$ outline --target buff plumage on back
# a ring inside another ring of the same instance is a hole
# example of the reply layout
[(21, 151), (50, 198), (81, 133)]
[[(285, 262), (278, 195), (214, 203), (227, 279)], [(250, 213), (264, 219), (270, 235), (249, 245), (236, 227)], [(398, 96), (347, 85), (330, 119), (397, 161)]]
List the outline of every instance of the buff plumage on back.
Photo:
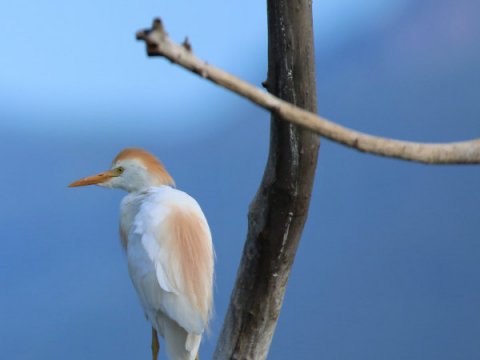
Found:
[(212, 285), (213, 263), (211, 260), (213, 257), (209, 230), (204, 219), (200, 218), (198, 213), (192, 211), (188, 211), (172, 206), (171, 211), (167, 219), (166, 225), (169, 231), (168, 247), (171, 251), (170, 258), (179, 260), (179, 265), (184, 290), (187, 297), (202, 315), (204, 323), (207, 323), (212, 305)]
[(175, 186), (175, 182), (163, 165), (155, 156), (148, 152), (142, 149), (138, 148), (126, 148), (117, 155), (113, 161), (114, 165), (117, 162), (122, 160), (135, 159), (141, 162), (149, 172), (158, 178), (159, 184), (166, 185)]

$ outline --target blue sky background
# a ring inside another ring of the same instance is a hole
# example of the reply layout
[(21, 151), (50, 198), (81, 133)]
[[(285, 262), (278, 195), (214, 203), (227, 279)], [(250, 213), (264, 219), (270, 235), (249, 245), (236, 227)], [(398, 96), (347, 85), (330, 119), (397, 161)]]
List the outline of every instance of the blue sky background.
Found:
[[(130, 283), (117, 236), (118, 206), (123, 193), (98, 188), (66, 189), (71, 180), (105, 169), (119, 150), (127, 146), (142, 146), (159, 155), (181, 187), (199, 200), (210, 222), (217, 252), (216, 312), (211, 337), (203, 341), (201, 357), (210, 358), (223, 320), (246, 233), (246, 211), (262, 176), (268, 149), (268, 114), (247, 102), (160, 59), (147, 59), (143, 44), (133, 40), (136, 30), (149, 26), (154, 15), (162, 17), (172, 38), (181, 41), (187, 34), (197, 55), (258, 85), (266, 78), (266, 10), (263, 1), (211, 1), (63, 2), (21, 1), (0, 3), (0, 149), (2, 155), (0, 222), (3, 232), (0, 259), (0, 352), (7, 359), (115, 359), (149, 358), (150, 332)], [(269, 357), (273, 359), (478, 359), (480, 355), (480, 268), (478, 166), (427, 166), (368, 156), (323, 140), (310, 213)], [(375, 134), (419, 141), (451, 141), (478, 137), (480, 106), (480, 3), (475, 0), (393, 0), (339, 1), (327, 0), (314, 2), (319, 113), (348, 126)]]

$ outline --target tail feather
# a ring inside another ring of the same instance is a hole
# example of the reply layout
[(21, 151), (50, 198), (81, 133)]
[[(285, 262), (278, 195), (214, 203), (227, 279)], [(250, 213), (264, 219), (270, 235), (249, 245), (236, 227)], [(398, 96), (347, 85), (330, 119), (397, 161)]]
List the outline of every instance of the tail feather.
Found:
[(201, 339), (202, 336), (197, 334), (191, 333), (189, 333), (186, 340), (185, 346), (186, 350), (196, 355), (197, 354)]
[(180, 326), (173, 320), (165, 316), (158, 314), (157, 321), (165, 340), (167, 355), (170, 360), (193, 360), (196, 358), (200, 344), (202, 335), (192, 333), (188, 333), (185, 329)]

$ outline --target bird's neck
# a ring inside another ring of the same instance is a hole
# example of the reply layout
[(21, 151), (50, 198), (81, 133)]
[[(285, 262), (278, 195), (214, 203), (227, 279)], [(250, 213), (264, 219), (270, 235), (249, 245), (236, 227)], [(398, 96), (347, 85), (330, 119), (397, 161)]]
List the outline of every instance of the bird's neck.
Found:
[(167, 172), (160, 173), (137, 172), (129, 177), (128, 181), (123, 182), (122, 187), (125, 190), (130, 193), (137, 193), (146, 191), (153, 187), (158, 187), (166, 185), (170, 186), (174, 186), (174, 181)]

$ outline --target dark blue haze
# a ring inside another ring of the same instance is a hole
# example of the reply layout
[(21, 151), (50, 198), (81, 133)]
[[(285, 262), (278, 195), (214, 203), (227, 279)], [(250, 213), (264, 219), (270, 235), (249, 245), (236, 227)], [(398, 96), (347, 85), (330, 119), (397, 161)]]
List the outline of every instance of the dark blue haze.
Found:
[[(147, 1), (123, 5), (110, 2), (34, 2), (25, 0), (0, 4), (2, 55), (0, 59), (0, 151), (2, 155), (0, 221), (2, 231), (0, 258), (0, 358), (12, 360), (46, 359), (149, 359), (150, 331), (131, 285), (117, 235), (118, 207), (123, 193), (94, 187), (70, 189), (65, 186), (75, 179), (105, 169), (118, 151), (127, 146), (141, 146), (159, 155), (181, 188), (197, 198), (210, 221), (217, 253), (216, 312), (210, 336), (202, 343), (201, 359), (211, 358), (230, 296), (246, 232), (246, 213), (262, 176), (268, 149), (268, 113), (160, 59), (146, 59), (142, 45), (134, 42), (133, 33), (149, 23), (153, 15), (162, 14), (175, 40), (189, 33), (195, 53), (259, 85), (266, 77), (266, 30), (265, 5), (257, 1), (200, 3)], [(427, 166), (363, 154), (323, 140), (309, 218), (289, 282), (287, 293), (269, 359), (380, 360), (480, 360), (480, 168), (476, 166)], [(418, 141), (455, 141), (480, 136), (480, 4), (479, 0), (395, 1), (336, 2), (318, 0), (315, 5), (319, 113), (346, 126), (379, 135)]]

